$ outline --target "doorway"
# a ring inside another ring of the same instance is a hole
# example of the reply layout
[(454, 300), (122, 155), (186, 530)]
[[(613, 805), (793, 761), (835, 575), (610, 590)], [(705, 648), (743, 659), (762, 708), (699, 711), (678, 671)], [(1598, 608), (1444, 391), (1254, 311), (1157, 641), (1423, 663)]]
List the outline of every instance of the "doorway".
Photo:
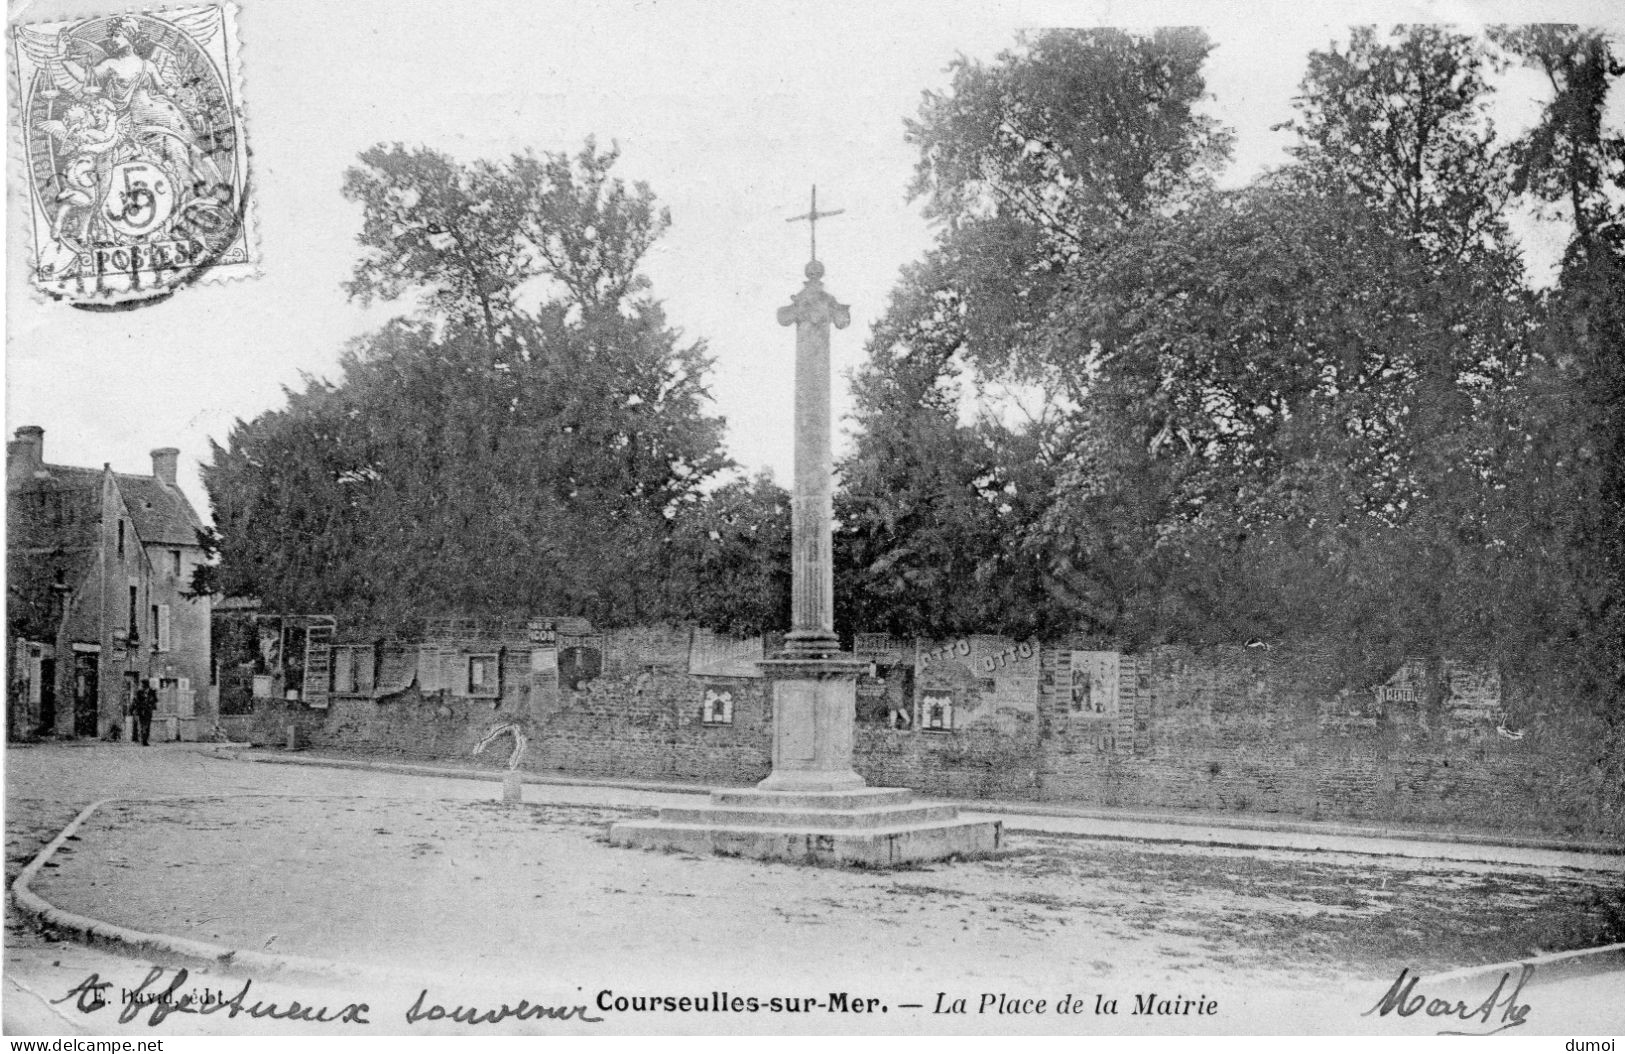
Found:
[(98, 734), (99, 702), (99, 655), (92, 653), (75, 653), (73, 682), (74, 736), (93, 738)]
[[(136, 737), (133, 722), (127, 722), (134, 713), (134, 699), (141, 682), (141, 677), (139, 673), (134, 671), (125, 671), (123, 675), (122, 707), (119, 715), (125, 719), (130, 729), (128, 738), (133, 742)], [(120, 739), (124, 738), (123, 725), (120, 725)]]
[(49, 736), (55, 734), (56, 714), (56, 659), (52, 657), (43, 657), (40, 662), (40, 688), (39, 721), (35, 731), (36, 736)]

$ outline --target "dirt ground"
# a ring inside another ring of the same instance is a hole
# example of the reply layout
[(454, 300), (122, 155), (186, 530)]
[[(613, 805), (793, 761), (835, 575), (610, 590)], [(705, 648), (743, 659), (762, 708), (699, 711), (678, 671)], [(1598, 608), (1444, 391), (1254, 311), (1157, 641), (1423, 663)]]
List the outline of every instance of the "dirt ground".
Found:
[(794, 948), (794, 974), (812, 980), (838, 976), (857, 953), (868, 973), (1030, 989), (1064, 978), (1091, 983), (1114, 975), (1171, 982), (1225, 972), (1310, 988), (1347, 976), (1393, 977), (1403, 966), (1425, 972), (1625, 939), (1625, 892), (1602, 876), (1534, 871), (1518, 874), (1418, 861), (1020, 836), (1002, 858), (894, 871), (824, 868), (612, 848), (603, 841), (606, 825), (640, 810), (580, 806), (271, 796), (107, 805), (35, 890), (60, 907), (141, 930), (187, 935), (226, 945), (394, 967), (430, 959), (489, 976), (616, 974), (643, 984), (702, 968), (714, 982), (738, 985), (759, 977), (767, 963), (786, 980), (785, 950)]
[[(183, 797), (105, 804), (34, 883), (34, 890), (61, 908), (137, 929), (246, 949), (331, 959), (377, 969), (395, 1024), (420, 990), (439, 998), (594, 1006), (599, 997), (816, 994), (820, 1017), (714, 1017), (627, 1013), (603, 1015), (615, 1031), (912, 1032), (1061, 1031), (1428, 1033), (1430, 1022), (1362, 1017), (1403, 968), (1425, 973), (1625, 940), (1625, 886), (1618, 871), (1091, 838), (1017, 832), (1000, 858), (887, 871), (829, 868), (612, 848), (603, 837), (608, 823), (669, 803), (660, 795), (593, 787), (527, 787), (527, 804), (501, 805), (496, 784), (350, 771), (238, 763), (181, 752), (68, 751), (8, 754), (7, 871), (13, 871), (90, 799), (179, 794)], [(93, 967), (111, 978), (113, 965), (9, 924), (6, 983), (62, 991)], [(1218, 1000), (1220, 1018), (1129, 1019), (1134, 1000), (1144, 995)], [(1541, 1013), (1567, 998), (1564, 1022), (1591, 1008), (1599, 979), (1541, 991)], [(993, 997), (1050, 1000), (1049, 1016), (1016, 1021), (978, 1004)], [(878, 998), (891, 1014), (884, 1020), (830, 1014), (837, 991)], [(1125, 1017), (1056, 1017), (1058, 1001), (1118, 999)], [(181, 1024), (230, 1033), (248, 1026), (220, 1018)], [(963, 1018), (931, 1012), (959, 998), (969, 1006)], [(119, 969), (120, 985), (134, 985), (146, 966)], [(338, 1001), (345, 987), (315, 990)]]

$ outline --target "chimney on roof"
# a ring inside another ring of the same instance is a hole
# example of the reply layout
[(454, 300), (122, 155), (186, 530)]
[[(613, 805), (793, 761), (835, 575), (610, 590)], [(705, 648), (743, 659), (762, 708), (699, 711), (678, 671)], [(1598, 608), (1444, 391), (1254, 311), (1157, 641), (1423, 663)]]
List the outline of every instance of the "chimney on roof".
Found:
[(43, 428), (36, 426), (24, 426), (15, 429), (15, 439), (8, 443), (8, 477), (18, 476), (29, 478), (43, 469)]
[(178, 459), (180, 451), (176, 448), (169, 447), (151, 450), (151, 454), (153, 470), (151, 475), (172, 487), (176, 486)]

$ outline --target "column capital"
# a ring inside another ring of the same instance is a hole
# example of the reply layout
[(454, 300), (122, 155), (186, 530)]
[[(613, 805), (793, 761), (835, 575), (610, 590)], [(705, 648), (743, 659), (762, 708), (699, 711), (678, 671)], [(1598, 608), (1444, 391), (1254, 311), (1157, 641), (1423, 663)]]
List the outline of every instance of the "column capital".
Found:
[(805, 268), (807, 280), (802, 289), (793, 296), (790, 304), (778, 309), (777, 315), (780, 326), (802, 323), (815, 325), (822, 324), (833, 324), (835, 328), (844, 329), (850, 324), (850, 307), (839, 302), (823, 288), (821, 280), (825, 268), (819, 261), (812, 261)]

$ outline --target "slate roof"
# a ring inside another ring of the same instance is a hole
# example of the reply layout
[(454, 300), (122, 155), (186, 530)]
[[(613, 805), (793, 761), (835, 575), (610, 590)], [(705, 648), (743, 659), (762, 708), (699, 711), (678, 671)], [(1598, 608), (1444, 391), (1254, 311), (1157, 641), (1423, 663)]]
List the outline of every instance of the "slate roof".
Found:
[[(196, 531), (204, 525), (186, 497), (178, 488), (172, 488), (155, 477), (114, 472), (114, 479), (127, 507), (139, 538), (145, 544), (198, 545)], [(70, 484), (81, 482), (99, 483), (102, 474), (101, 470), (73, 466), (45, 465), (52, 477)]]
[(139, 535), (143, 542), (197, 546), (197, 531), (204, 525), (182, 492), (153, 477), (114, 474)]
[(54, 584), (59, 581), (76, 588), (95, 565), (99, 540), (101, 483), (88, 484), (82, 479), (42, 478), (29, 481), (9, 495), (7, 506), (7, 574), (8, 622), (13, 632), (30, 639), (53, 639), (60, 610)]

